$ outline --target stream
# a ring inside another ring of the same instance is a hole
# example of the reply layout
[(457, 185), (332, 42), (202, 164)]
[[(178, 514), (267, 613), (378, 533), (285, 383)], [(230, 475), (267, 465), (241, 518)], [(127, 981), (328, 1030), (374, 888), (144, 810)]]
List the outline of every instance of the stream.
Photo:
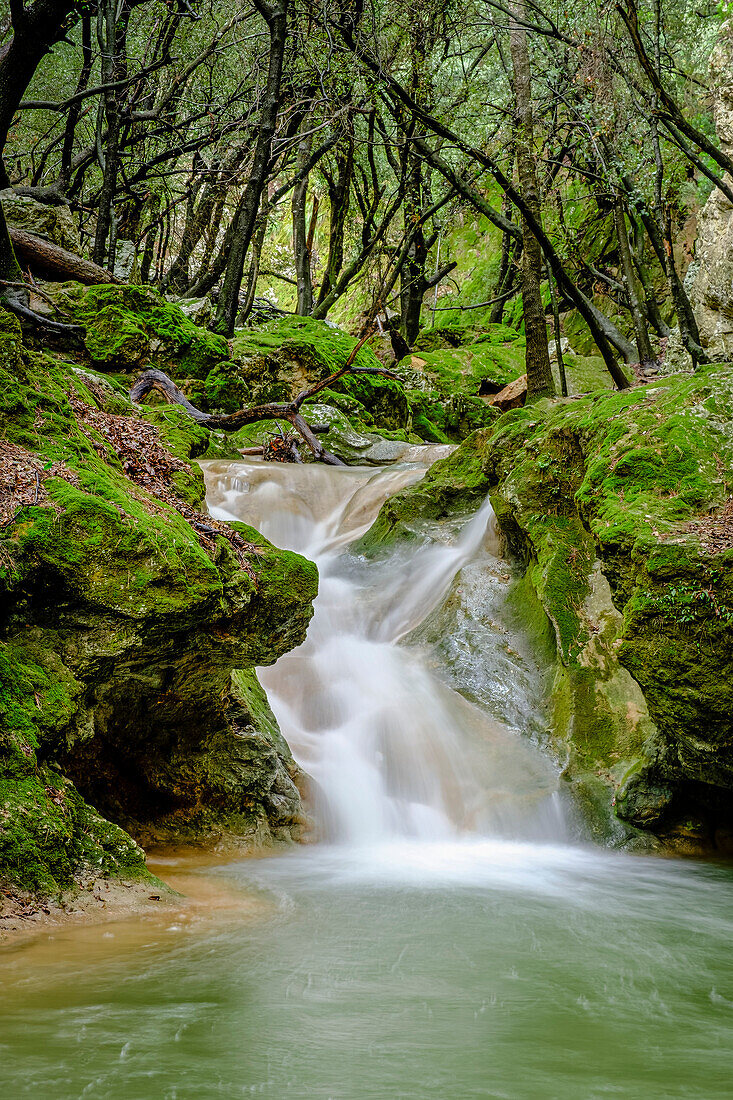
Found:
[[(285, 737), (312, 782), (312, 843), (271, 855), (190, 869), (187, 881), (200, 881), (205, 902), (176, 912), (48, 933), (0, 952), (0, 1098), (171, 1100), (250, 1096), (361, 1100), (462, 1100), (475, 1097), (539, 1100), (730, 1098), (733, 1089), (733, 868), (715, 863), (625, 855), (592, 846), (565, 797), (556, 765), (541, 751), (545, 684), (536, 656), (511, 606), (512, 568), (503, 558), (489, 502), (461, 521), (424, 528), (425, 535), (372, 562), (349, 551), (389, 496), (422, 477), (442, 448), (422, 447), (397, 467), (336, 468), (224, 461), (204, 463), (210, 512), (216, 517), (250, 522), (275, 544), (304, 553), (319, 565), (320, 589), (306, 643), (259, 674)], [(175, 885), (185, 863), (173, 853), (152, 868)]]

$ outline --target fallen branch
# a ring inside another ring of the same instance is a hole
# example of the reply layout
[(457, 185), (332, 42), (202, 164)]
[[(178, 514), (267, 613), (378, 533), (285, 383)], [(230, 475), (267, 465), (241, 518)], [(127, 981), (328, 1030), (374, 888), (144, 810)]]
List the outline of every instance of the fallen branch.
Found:
[(316, 431), (323, 431), (323, 425), (308, 425), (300, 410), (304, 402), (331, 385), (348, 373), (378, 375), (400, 381), (397, 375), (387, 369), (353, 366), (356, 356), (371, 334), (369, 331), (353, 348), (344, 366), (326, 378), (299, 392), (291, 402), (271, 403), (251, 407), (231, 414), (217, 415), (206, 413), (194, 406), (177, 386), (164, 372), (153, 369), (145, 371), (130, 390), (131, 402), (138, 403), (152, 390), (160, 391), (170, 403), (178, 404), (198, 423), (207, 429), (234, 432), (246, 425), (263, 420), (287, 420), (305, 442), (317, 461), (336, 466), (346, 465), (341, 459), (327, 451), (317, 437)]
[(9, 227), (9, 234), (16, 255), (19, 260), (54, 276), (77, 281), (87, 285), (118, 284), (119, 280), (104, 268), (76, 254), (24, 230)]

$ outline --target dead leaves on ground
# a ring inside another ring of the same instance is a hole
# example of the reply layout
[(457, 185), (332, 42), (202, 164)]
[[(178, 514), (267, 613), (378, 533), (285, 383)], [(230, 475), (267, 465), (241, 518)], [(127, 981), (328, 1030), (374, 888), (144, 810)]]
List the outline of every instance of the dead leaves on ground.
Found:
[[(174, 456), (163, 446), (157, 426), (138, 418), (107, 413), (87, 403), (78, 394), (70, 393), (69, 400), (80, 429), (103, 461), (109, 462), (109, 447), (113, 450), (127, 478), (145, 492), (138, 499), (148, 511), (161, 511), (149, 497), (178, 512), (192, 527), (199, 542), (211, 556), (215, 556), (217, 538), (222, 535), (231, 545), (239, 565), (255, 583), (257, 578), (249, 558), (261, 554), (261, 549), (245, 539), (226, 524), (192, 507), (178, 493), (173, 482), (174, 474), (190, 472), (190, 465)], [(0, 529), (8, 526), (21, 508), (31, 505), (59, 506), (50, 501), (44, 484), (50, 477), (59, 477), (80, 488), (81, 483), (77, 474), (62, 461), (44, 462), (42, 457), (6, 440), (0, 440)]]

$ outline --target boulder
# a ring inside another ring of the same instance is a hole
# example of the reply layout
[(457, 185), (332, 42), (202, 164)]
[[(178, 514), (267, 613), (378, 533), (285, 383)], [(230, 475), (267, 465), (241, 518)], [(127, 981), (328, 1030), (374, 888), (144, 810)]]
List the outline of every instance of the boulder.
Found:
[(9, 188), (0, 192), (0, 198), (7, 223), (11, 227), (24, 230), (51, 242), (73, 253), (79, 253), (81, 248), (79, 234), (68, 205), (51, 205), (40, 202), (30, 196), (20, 195)]
[(510, 383), (489, 399), (488, 404), (499, 409), (502, 412), (519, 407), (525, 404), (527, 395), (527, 374), (521, 375), (521, 377)]

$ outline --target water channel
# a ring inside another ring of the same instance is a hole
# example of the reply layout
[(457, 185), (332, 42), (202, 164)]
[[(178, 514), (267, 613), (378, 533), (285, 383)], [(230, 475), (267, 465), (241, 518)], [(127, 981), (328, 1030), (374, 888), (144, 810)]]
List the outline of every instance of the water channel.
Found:
[(420, 478), (438, 449), (422, 448), (399, 466), (380, 469), (219, 462), (205, 464), (209, 508), (216, 517), (250, 522), (276, 544), (302, 552), (320, 565), (320, 592), (307, 641), (259, 675), (294, 756), (312, 779), (313, 843), (261, 858), (189, 868), (173, 853), (154, 866), (175, 885), (198, 883), (199, 904), (169, 914), (47, 933), (0, 953), (0, 1097), (195, 1100), (217, 1097), (449, 1100), (487, 1096), (512, 1100), (594, 1100), (598, 1098), (723, 1100), (733, 1094), (733, 870), (718, 864), (617, 854), (590, 844), (566, 799), (556, 765), (542, 752), (544, 671), (511, 606), (512, 569), (502, 555), (489, 503), (371, 561), (349, 551), (389, 495)]

